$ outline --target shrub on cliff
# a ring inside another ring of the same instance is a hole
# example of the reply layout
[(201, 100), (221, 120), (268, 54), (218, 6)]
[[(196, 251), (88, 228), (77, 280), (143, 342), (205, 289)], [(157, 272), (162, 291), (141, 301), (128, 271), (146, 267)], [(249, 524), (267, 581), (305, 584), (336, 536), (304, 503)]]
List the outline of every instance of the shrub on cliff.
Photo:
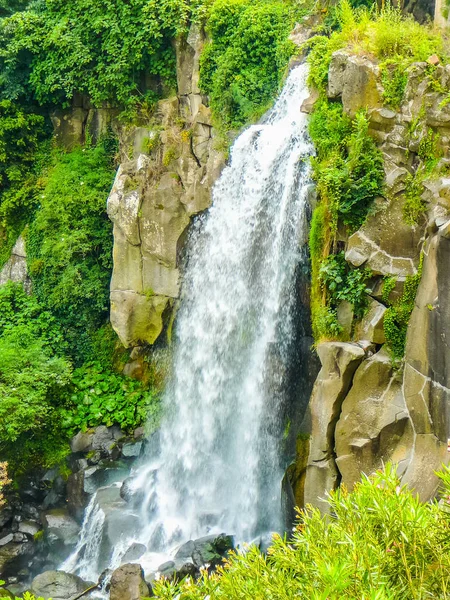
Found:
[(201, 55), (200, 85), (203, 91), (209, 95), (212, 109), (216, 117), (225, 128), (237, 128), (260, 117), (269, 106), (277, 92), (290, 57), (294, 54), (296, 47), (287, 37), (302, 12), (289, 2), (257, 0), (214, 0), (207, 12), (206, 27), (211, 39)]
[(27, 239), (27, 249), (29, 269), (37, 299), (57, 318), (65, 333), (65, 338), (69, 345), (67, 350), (78, 364), (91, 357), (91, 337), (96, 329), (107, 321), (109, 305), (109, 284), (112, 267), (112, 225), (106, 214), (106, 201), (114, 176), (114, 168), (106, 143), (101, 143), (94, 147), (77, 148), (70, 152), (54, 151), (50, 167), (44, 172), (40, 182), (39, 206), (29, 228)]
[(299, 515), (299, 521), (290, 540), (276, 536), (266, 558), (254, 546), (246, 553), (232, 555), (223, 568), (210, 575), (205, 571), (196, 585), (190, 579), (180, 584), (165, 581), (156, 583), (154, 589), (156, 597), (165, 600), (202, 600), (209, 598), (216, 600), (261, 600), (272, 599), (339, 600), (345, 598), (351, 600), (398, 600), (448, 597), (450, 581), (449, 526), (450, 471), (446, 468), (441, 475), (444, 483), (444, 503), (442, 507), (436, 502), (422, 504), (410, 490), (401, 485), (393, 467), (387, 464), (385, 471), (378, 472), (369, 478), (364, 477), (350, 494), (343, 486), (329, 496), (330, 516), (323, 518), (317, 509), (309, 507)]

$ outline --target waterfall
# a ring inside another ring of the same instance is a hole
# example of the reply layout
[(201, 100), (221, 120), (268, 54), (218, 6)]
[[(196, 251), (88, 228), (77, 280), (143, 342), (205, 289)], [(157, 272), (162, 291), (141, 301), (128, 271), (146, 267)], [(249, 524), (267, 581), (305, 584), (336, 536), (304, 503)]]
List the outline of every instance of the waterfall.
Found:
[[(161, 431), (161, 449), (159, 458), (142, 467), (135, 482), (144, 498), (140, 514), (142, 526), (138, 536), (130, 536), (129, 543), (137, 541), (147, 544), (149, 550), (166, 552), (181, 541), (220, 531), (234, 534), (239, 541), (249, 541), (263, 532), (282, 529), (280, 489), (284, 466), (281, 461), (288, 370), (294, 347), (294, 323), (296, 300), (296, 275), (304, 257), (302, 249), (306, 241), (307, 192), (310, 181), (309, 157), (314, 152), (307, 133), (307, 117), (299, 110), (308, 93), (306, 84), (307, 66), (301, 65), (292, 70), (274, 107), (263, 123), (251, 126), (239, 136), (232, 147), (230, 162), (214, 186), (212, 207), (197, 219), (189, 236), (180, 307), (177, 317), (172, 374), (165, 393), (165, 416)], [(113, 563), (120, 561), (116, 551)]]
[(279, 418), (284, 399), (283, 381), (292, 349), (295, 271), (301, 258), (300, 247), (305, 242), (306, 200), (309, 171), (308, 160), (313, 150), (307, 134), (307, 118), (300, 111), (301, 102), (307, 96), (306, 65), (301, 65), (292, 71), (279, 98), (265, 123), (252, 126), (242, 133), (233, 145), (230, 163), (213, 188), (213, 206), (199, 221), (190, 237), (180, 310), (178, 314), (172, 379), (165, 395), (167, 417), (162, 428), (161, 466), (156, 481), (156, 514), (150, 515), (150, 520), (163, 526), (167, 542), (177, 538), (187, 539), (203, 534), (207, 527), (232, 533), (242, 540), (248, 540), (262, 531), (280, 528), (280, 444), (284, 427)]
[(78, 575), (82, 578), (88, 581), (92, 580), (96, 581), (99, 575), (99, 560), (102, 537), (102, 532), (105, 519), (105, 515), (97, 501), (97, 494), (94, 494), (86, 509), (83, 521), (80, 537), (74, 551), (61, 566), (60, 569), (67, 572), (72, 572)]

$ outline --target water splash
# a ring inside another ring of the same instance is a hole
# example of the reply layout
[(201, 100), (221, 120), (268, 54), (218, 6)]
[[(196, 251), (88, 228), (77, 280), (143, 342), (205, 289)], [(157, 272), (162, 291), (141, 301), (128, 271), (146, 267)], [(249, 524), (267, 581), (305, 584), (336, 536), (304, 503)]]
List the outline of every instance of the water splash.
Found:
[(97, 501), (97, 494), (94, 494), (86, 509), (83, 521), (79, 540), (74, 551), (61, 566), (60, 570), (77, 574), (83, 579), (87, 581), (97, 581), (99, 575), (100, 565), (100, 556), (101, 546), (105, 516)]
[[(283, 472), (280, 460), (284, 424), (281, 419), (286, 398), (287, 372), (295, 349), (293, 320), (296, 302), (296, 273), (304, 258), (301, 249), (306, 240), (307, 191), (310, 181), (309, 156), (314, 152), (307, 133), (307, 117), (299, 111), (301, 104), (308, 94), (306, 83), (307, 67), (301, 64), (290, 73), (280, 97), (264, 123), (252, 126), (242, 133), (233, 145), (230, 163), (214, 186), (212, 208), (197, 220), (189, 239), (181, 305), (178, 315), (172, 376), (164, 398), (166, 415), (161, 432), (161, 453), (142, 466), (134, 483), (143, 498), (140, 510), (142, 526), (137, 536), (131, 532), (121, 540), (110, 558), (110, 566), (118, 565), (127, 547), (134, 542), (145, 543), (149, 552), (139, 560), (146, 570), (155, 569), (160, 551), (165, 557), (177, 543), (212, 532), (224, 531), (234, 534), (239, 541), (250, 541), (262, 532), (282, 529), (280, 487)], [(87, 510), (79, 546), (62, 568), (92, 578), (95, 559), (89, 567), (87, 559), (94, 547), (101, 516), (95, 516), (92, 501)]]

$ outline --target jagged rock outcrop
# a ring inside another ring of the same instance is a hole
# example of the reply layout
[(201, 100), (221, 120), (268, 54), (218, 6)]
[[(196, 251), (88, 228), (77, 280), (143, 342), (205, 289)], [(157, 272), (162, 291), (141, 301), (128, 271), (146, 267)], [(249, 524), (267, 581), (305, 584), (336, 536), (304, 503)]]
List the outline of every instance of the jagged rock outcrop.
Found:
[[(341, 235), (341, 243), (345, 244), (345, 258), (351, 265), (370, 269), (372, 276), (368, 291), (371, 297), (366, 315), (351, 333), (352, 344), (340, 344), (349, 348), (359, 343), (369, 351), (364, 354), (361, 349), (358, 360), (341, 365), (334, 357), (338, 343), (319, 344), (318, 351), (322, 365), (310, 402), (312, 422), (311, 447), (306, 474), (304, 500), (327, 510), (322, 500), (340, 481), (350, 489), (363, 473), (369, 474), (389, 461), (396, 463), (401, 476), (426, 502), (437, 492), (438, 480), (433, 472), (449, 461), (447, 446), (450, 435), (450, 354), (448, 342), (450, 322), (450, 279), (448, 275), (450, 260), (450, 178), (441, 175), (425, 181), (421, 199), (425, 208), (413, 224), (405, 220), (406, 189), (422, 160), (425, 140), (433, 138), (443, 167), (449, 164), (450, 106), (444, 102), (450, 82), (450, 67), (437, 66), (432, 72), (425, 63), (415, 63), (408, 69), (408, 80), (402, 105), (396, 110), (383, 106), (383, 90), (377, 63), (368, 57), (355, 57), (345, 50), (334, 53), (329, 71), (328, 94), (330, 98), (340, 98), (345, 112), (353, 117), (360, 108), (368, 110), (370, 132), (382, 151), (386, 178), (386, 198), (378, 198), (371, 213), (362, 227), (347, 238)], [(406, 279), (418, 273), (420, 267), (423, 273), (408, 326), (405, 357), (400, 365), (395, 365), (385, 345), (384, 321), (387, 302), (393, 303), (401, 297)], [(387, 299), (382, 291), (386, 276), (394, 277)]]
[(336, 487), (339, 479), (339, 474), (336, 468), (334, 453), (335, 439), (335, 427), (341, 411), (341, 406), (351, 384), (352, 378), (355, 371), (365, 355), (364, 349), (355, 344), (339, 342), (321, 343), (317, 349), (321, 362), (322, 367), (315, 382), (310, 403), (312, 431), (308, 464), (306, 472), (304, 499), (305, 503), (321, 504), (324, 510), (327, 510), (322, 501), (326, 497), (326, 492)]
[(200, 50), (204, 41), (202, 31), (194, 24), (185, 40), (180, 38), (176, 43), (178, 96), (159, 102), (153, 124), (121, 132), (123, 161), (119, 169), (108, 202), (108, 213), (114, 224), (114, 267), (111, 285), (111, 323), (125, 346), (137, 346), (144, 343), (153, 344), (168, 321), (180, 288), (180, 255), (191, 218), (210, 206), (211, 187), (224, 163), (223, 155), (215, 149), (210, 110), (198, 87)]

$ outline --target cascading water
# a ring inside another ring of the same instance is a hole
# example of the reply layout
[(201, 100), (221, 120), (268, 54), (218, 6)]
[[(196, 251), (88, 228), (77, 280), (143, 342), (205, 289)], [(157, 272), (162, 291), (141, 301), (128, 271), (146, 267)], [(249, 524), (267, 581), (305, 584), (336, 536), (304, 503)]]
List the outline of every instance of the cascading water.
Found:
[(197, 221), (189, 240), (181, 306), (178, 314), (172, 377), (165, 395), (165, 419), (161, 433), (161, 451), (158, 460), (142, 467), (135, 483), (145, 496), (140, 512), (146, 526), (123, 543), (123, 548), (137, 540), (166, 552), (178, 542), (219, 530), (234, 534), (239, 541), (249, 541), (261, 532), (281, 529), (280, 486), (282, 471), (280, 446), (284, 427), (281, 417), (285, 396), (285, 378), (293, 348), (296, 268), (302, 259), (301, 247), (305, 242), (307, 193), (309, 178), (309, 156), (314, 152), (307, 134), (307, 117), (299, 111), (307, 93), (305, 64), (291, 71), (280, 97), (264, 123), (252, 126), (241, 134), (232, 147), (231, 161), (214, 187), (212, 208)]

